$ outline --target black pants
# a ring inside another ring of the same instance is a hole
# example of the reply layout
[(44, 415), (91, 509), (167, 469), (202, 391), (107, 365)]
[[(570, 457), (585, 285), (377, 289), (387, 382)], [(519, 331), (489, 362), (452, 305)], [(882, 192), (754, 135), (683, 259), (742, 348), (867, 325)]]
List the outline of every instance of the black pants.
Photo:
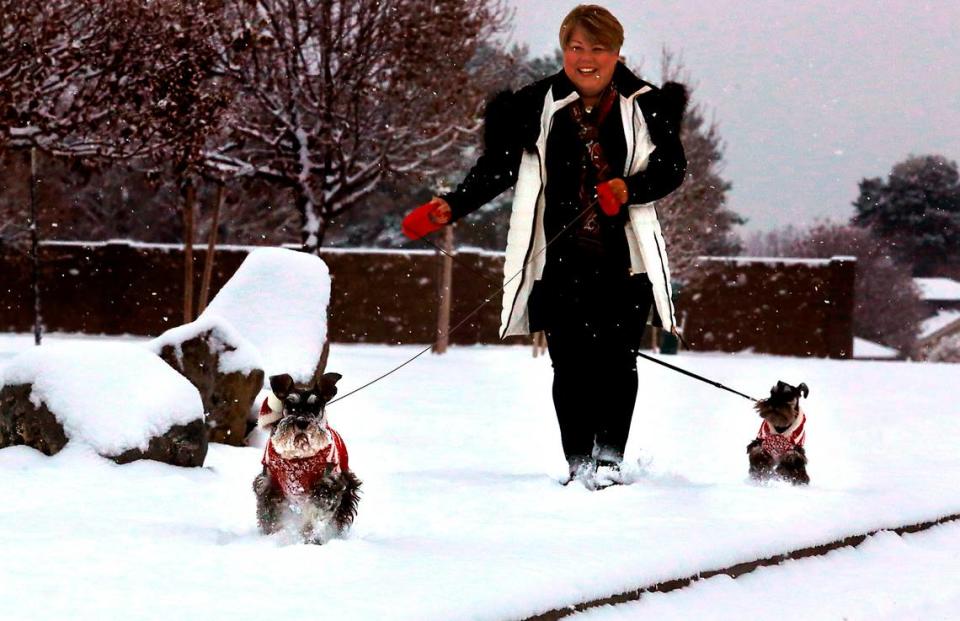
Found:
[(572, 467), (593, 459), (617, 462), (622, 460), (628, 437), (638, 390), (636, 359), (652, 302), (652, 290), (645, 274), (616, 279), (600, 278), (576, 279), (566, 282), (563, 290), (544, 293), (542, 287), (538, 302), (554, 371), (553, 396), (565, 456)]

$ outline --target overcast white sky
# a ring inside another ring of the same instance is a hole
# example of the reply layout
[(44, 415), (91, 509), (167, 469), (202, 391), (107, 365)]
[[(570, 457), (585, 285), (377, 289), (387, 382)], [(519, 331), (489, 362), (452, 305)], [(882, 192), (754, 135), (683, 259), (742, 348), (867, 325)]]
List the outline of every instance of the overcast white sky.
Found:
[[(629, 65), (643, 67), (643, 77), (659, 85), (660, 50), (664, 45), (681, 55), (696, 87), (694, 97), (714, 113), (727, 147), (724, 176), (733, 183), (729, 206), (749, 219), (746, 230), (765, 230), (791, 224), (802, 226), (818, 219), (846, 220), (852, 215), (858, 180), (866, 176), (886, 176), (893, 164), (911, 154), (940, 153), (953, 160), (960, 159), (960, 0), (929, 2), (846, 0), (685, 0), (610, 0), (602, 3), (622, 21), (627, 35), (623, 50)], [(557, 30), (564, 15), (580, 2), (565, 0), (537, 1), (509, 0), (516, 10), (512, 40), (527, 43), (535, 56), (557, 49)]]

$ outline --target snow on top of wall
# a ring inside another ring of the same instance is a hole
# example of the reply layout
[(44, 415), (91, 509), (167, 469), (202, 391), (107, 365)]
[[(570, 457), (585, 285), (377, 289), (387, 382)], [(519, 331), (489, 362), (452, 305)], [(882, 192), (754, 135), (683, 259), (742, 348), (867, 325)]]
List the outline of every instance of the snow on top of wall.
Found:
[(282, 248), (258, 248), (249, 254), (233, 276), (224, 286), (202, 314), (200, 319), (222, 318), (258, 350), (267, 377), (275, 374), (288, 373), (298, 382), (306, 382), (312, 379), (327, 336), (327, 315), (331, 281), (327, 265), (317, 256)]
[(742, 256), (702, 256), (697, 258), (702, 261), (772, 264), (796, 264), (819, 265), (827, 265), (832, 262), (841, 261), (856, 261), (856, 257), (850, 256), (834, 256), (830, 258), (806, 258), (784, 257), (764, 257)]
[[(40, 246), (83, 247), (104, 247), (110, 245), (123, 245), (135, 248), (151, 249), (172, 252), (183, 248), (182, 244), (144, 242), (125, 239), (113, 239), (105, 241), (60, 240), (40, 241)], [(373, 254), (402, 256), (411, 255), (434, 256), (438, 251), (431, 249), (413, 249), (362, 247), (320, 247), (321, 254)], [(502, 257), (505, 253), (501, 251), (492, 251), (469, 246), (465, 246), (456, 249), (456, 253), (473, 254), (484, 256)], [(246, 251), (251, 252), (267, 246), (232, 244), (218, 244), (216, 249), (223, 250)], [(300, 246), (296, 244), (284, 244), (282, 248), (293, 250), (299, 250)], [(207, 243), (196, 243), (192, 246), (197, 250), (206, 250)]]
[(947, 278), (913, 278), (915, 283), (921, 291), (921, 299), (930, 301), (934, 300), (943, 301), (960, 301), (960, 282)]
[(68, 439), (86, 444), (102, 455), (114, 456), (132, 448), (147, 449), (150, 438), (162, 435), (172, 427), (204, 418), (204, 411), (200, 395), (192, 384), (158, 357), (141, 346), (125, 343), (84, 342), (50, 344), (32, 348), (16, 356), (4, 367), (2, 380), (4, 385), (32, 384), (30, 399), (37, 407), (43, 402), (62, 425)]
[[(209, 330), (212, 331), (211, 344), (219, 354), (219, 370), (224, 373), (239, 372), (246, 373), (255, 369), (263, 369), (263, 364), (259, 350), (245, 338), (226, 320), (218, 316), (214, 312), (206, 313), (193, 322), (172, 328), (146, 344), (148, 349), (158, 355), (167, 344), (174, 347), (178, 359), (182, 359), (181, 344)], [(234, 347), (233, 351), (227, 351), (227, 344)]]
[(934, 316), (923, 321), (921, 325), (920, 336), (921, 339), (931, 336), (951, 324), (960, 320), (960, 310), (944, 310), (939, 312)]
[(854, 337), (854, 358), (885, 358), (894, 359), (898, 357), (899, 353), (897, 350), (859, 337)]

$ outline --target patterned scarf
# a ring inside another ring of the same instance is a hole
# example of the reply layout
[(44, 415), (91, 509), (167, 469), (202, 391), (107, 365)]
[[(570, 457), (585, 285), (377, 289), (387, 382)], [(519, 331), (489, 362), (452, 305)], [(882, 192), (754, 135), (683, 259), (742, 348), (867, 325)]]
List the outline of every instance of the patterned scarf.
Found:
[(577, 232), (577, 242), (579, 247), (591, 254), (598, 255), (603, 253), (603, 242), (596, 204), (596, 185), (612, 178), (611, 170), (600, 143), (599, 138), (599, 129), (617, 101), (617, 92), (612, 82), (602, 94), (592, 113), (587, 111), (581, 98), (568, 107), (572, 119), (577, 129), (578, 136), (584, 146), (579, 188), (580, 201), (583, 208), (593, 207), (584, 217)]
[(782, 432), (777, 432), (767, 421), (763, 421), (759, 430), (757, 439), (761, 440), (763, 450), (771, 454), (778, 461), (785, 453), (798, 447), (803, 447), (806, 439), (805, 428), (806, 416), (802, 412), (791, 426)]

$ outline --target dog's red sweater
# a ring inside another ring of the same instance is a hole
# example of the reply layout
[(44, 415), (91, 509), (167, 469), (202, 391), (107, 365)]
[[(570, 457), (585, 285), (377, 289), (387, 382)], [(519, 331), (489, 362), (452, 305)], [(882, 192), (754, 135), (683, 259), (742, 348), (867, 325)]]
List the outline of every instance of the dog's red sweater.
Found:
[(777, 459), (787, 452), (797, 447), (803, 447), (805, 442), (805, 428), (806, 416), (802, 412), (797, 420), (790, 427), (782, 433), (778, 433), (766, 420), (762, 422), (757, 438), (762, 441), (762, 448)]
[[(313, 457), (301, 459), (285, 459), (278, 454), (273, 446), (272, 441), (268, 441), (261, 463), (266, 466), (274, 480), (278, 483), (285, 496), (301, 496), (309, 493), (315, 483), (330, 469), (330, 474), (338, 474), (349, 470), (348, 453), (341, 436), (331, 427), (326, 426), (333, 443)], [(266, 399), (261, 408), (260, 415), (271, 412)]]

